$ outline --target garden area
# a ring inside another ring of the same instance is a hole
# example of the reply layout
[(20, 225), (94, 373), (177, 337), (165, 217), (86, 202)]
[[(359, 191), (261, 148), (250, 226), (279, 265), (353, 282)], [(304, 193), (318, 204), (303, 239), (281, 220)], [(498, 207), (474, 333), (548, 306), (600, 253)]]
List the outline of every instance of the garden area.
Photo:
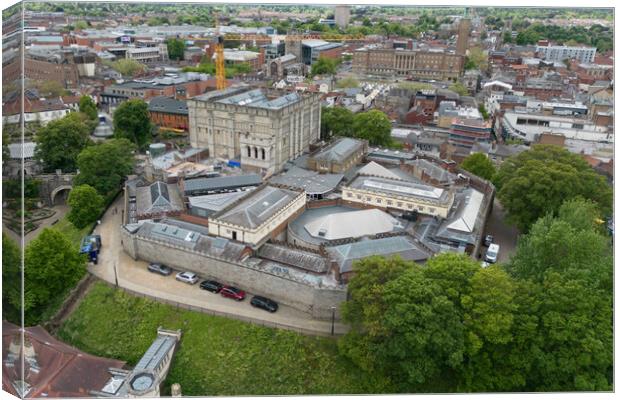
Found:
[(24, 219), (24, 232), (26, 234), (38, 228), (39, 224), (36, 222), (52, 217), (56, 211), (46, 208), (40, 207), (39, 190), (40, 182), (35, 179), (24, 179), (24, 208), (22, 211), (21, 194), (21, 180), (3, 180), (2, 184), (4, 201), (2, 215), (7, 227), (16, 233), (21, 235), (21, 227), (22, 215)]
[(179, 383), (184, 396), (218, 396), (381, 393), (389, 393), (391, 385), (384, 379), (362, 371), (346, 359), (339, 355), (336, 339), (305, 336), (292, 332), (259, 326), (238, 321), (191, 311), (179, 310), (171, 306), (132, 296), (101, 283), (96, 283), (58, 332), (60, 340), (95, 355), (123, 360), (131, 366), (137, 363), (156, 336), (157, 327), (182, 330), (182, 337), (162, 394), (169, 395), (171, 383)]

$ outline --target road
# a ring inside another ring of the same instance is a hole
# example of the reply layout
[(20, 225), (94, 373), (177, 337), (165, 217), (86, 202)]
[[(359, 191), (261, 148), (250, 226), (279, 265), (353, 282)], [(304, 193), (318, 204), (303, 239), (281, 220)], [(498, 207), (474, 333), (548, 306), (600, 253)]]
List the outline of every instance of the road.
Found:
[[(500, 249), (498, 257), (498, 262), (502, 263), (507, 262), (514, 253), (516, 249), (519, 232), (515, 226), (508, 224), (505, 220), (505, 211), (497, 199), (495, 199), (492, 212), (488, 219), (484, 236), (488, 234), (493, 235), (494, 239), (494, 243), (500, 244)], [(483, 255), (486, 250), (484, 247)]]
[[(304, 330), (327, 335), (331, 330), (331, 321), (323, 321), (315, 320), (308, 314), (288, 306), (280, 305), (279, 310), (272, 314), (262, 310), (251, 307), (249, 301), (251, 293), (240, 303), (200, 289), (198, 285), (191, 285), (174, 280), (174, 273), (167, 277), (148, 272), (147, 268), (148, 262), (134, 260), (122, 249), (119, 232), (122, 212), (123, 196), (119, 196), (116, 202), (111, 206), (103, 217), (101, 225), (97, 226), (94, 232), (102, 236), (102, 248), (98, 265), (90, 264), (89, 271), (96, 276), (111, 283), (118, 281), (118, 285), (130, 290), (170, 301), (203, 308), (212, 311), (233, 314), (241, 319), (250, 318), (266, 324), (276, 324), (291, 330)], [(347, 331), (346, 325), (339, 323), (335, 323), (335, 333), (343, 333)]]

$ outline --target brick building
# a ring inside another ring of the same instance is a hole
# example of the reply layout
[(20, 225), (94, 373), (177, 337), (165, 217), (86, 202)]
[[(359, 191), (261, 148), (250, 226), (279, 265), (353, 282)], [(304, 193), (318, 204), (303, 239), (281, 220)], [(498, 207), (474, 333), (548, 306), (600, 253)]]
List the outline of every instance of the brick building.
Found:
[(186, 102), (181, 100), (177, 100), (173, 98), (162, 96), (157, 96), (159, 97), (152, 98), (148, 108), (151, 121), (156, 125), (160, 127), (176, 129), (181, 129), (187, 131), (189, 128), (188, 111)]

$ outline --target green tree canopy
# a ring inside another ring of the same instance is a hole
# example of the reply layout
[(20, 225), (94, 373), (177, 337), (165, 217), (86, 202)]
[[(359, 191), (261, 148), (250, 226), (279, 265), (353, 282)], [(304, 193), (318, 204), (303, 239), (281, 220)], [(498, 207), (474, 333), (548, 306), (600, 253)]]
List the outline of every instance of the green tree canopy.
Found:
[(352, 136), (353, 131), (352, 128), (354, 115), (351, 111), (344, 107), (335, 106), (333, 107), (323, 107), (321, 111), (321, 138), (325, 140), (331, 138), (332, 135), (341, 136)]
[(49, 306), (50, 300), (58, 296), (58, 293), (64, 293), (78, 282), (85, 272), (85, 259), (80, 255), (76, 246), (72, 245), (65, 235), (55, 229), (46, 228), (27, 245), (25, 252), (24, 289), (24, 309), (26, 325), (38, 324), (42, 311)]
[(579, 155), (573, 154), (562, 148), (550, 145), (535, 145), (529, 150), (509, 158), (500, 167), (495, 177), (494, 182), (498, 190), (498, 197), (508, 213), (508, 218), (519, 227), (522, 231), (526, 231), (537, 219), (549, 213), (556, 215), (563, 201), (579, 196), (594, 201), (605, 216), (611, 211), (612, 197), (612, 189), (601, 175), (597, 174)]
[(348, 78), (344, 78), (337, 81), (336, 86), (338, 88), (355, 88), (359, 87), (359, 81), (354, 78), (350, 77), (346, 77)]
[(89, 185), (97, 190), (99, 194), (106, 196), (118, 189), (123, 179), (132, 171), (135, 161), (134, 153), (135, 147), (128, 139), (111, 139), (87, 148), (79, 154), (77, 162), (80, 172), (74, 181), (74, 185)]
[(353, 118), (353, 133), (355, 137), (368, 140), (370, 145), (379, 146), (388, 146), (392, 143), (391, 134), (392, 125), (386, 114), (378, 110), (372, 110), (357, 114)]
[(90, 96), (85, 95), (80, 98), (79, 105), (79, 110), (86, 115), (92, 120), (96, 120), (98, 118), (98, 114), (97, 107), (95, 103)]
[(169, 58), (173, 60), (183, 60), (185, 48), (185, 42), (183, 39), (173, 38), (169, 38), (166, 42), (168, 53)]
[(145, 147), (150, 141), (152, 134), (152, 126), (147, 103), (140, 99), (131, 99), (120, 104), (114, 112), (113, 119), (114, 133), (117, 138), (127, 138), (135, 144), (141, 149)]
[(103, 61), (104, 64), (109, 66), (115, 70), (119, 73), (124, 76), (135, 76), (145, 71), (146, 71), (147, 67), (136, 60), (123, 58), (112, 62), (108, 61)]
[(488, 67), (488, 56), (482, 48), (478, 47), (474, 47), (469, 49), (465, 69), (477, 69), (484, 72)]
[(482, 178), (487, 180), (491, 180), (495, 174), (496, 170), (492, 162), (486, 154), (481, 153), (477, 152), (470, 155), (465, 158), (461, 164), (461, 168), (462, 168)]
[(316, 62), (312, 65), (311, 70), (311, 76), (322, 75), (332, 75), (336, 74), (338, 62), (338, 60), (333, 59), (321, 56), (320, 56)]
[(52, 172), (58, 168), (65, 172), (75, 172), (77, 155), (87, 146), (91, 143), (89, 136), (90, 131), (89, 127), (79, 113), (72, 112), (60, 119), (52, 121), (38, 131), (35, 138), (37, 144), (36, 151), (36, 157), (41, 160), (45, 171)]
[(3, 232), (2, 235), (2, 293), (3, 305), (2, 309), (4, 318), (15, 323), (20, 323), (22, 302), (21, 301), (21, 251), (17, 244)]
[(83, 228), (97, 220), (103, 209), (104, 205), (104, 198), (96, 190), (96, 189), (88, 185), (80, 185), (72, 189), (70, 193), (67, 202), (71, 208), (67, 217), (71, 223), (79, 229)]
[(461, 96), (468, 96), (469, 92), (466, 86), (465, 86), (460, 82), (456, 82), (449, 86), (448, 89), (460, 95)]

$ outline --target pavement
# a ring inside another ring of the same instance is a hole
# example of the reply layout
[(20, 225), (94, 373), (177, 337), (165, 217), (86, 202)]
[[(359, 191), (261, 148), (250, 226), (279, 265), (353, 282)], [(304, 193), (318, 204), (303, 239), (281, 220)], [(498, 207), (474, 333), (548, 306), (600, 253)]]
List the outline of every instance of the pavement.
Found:
[[(147, 271), (148, 262), (134, 260), (124, 251), (120, 242), (120, 228), (123, 203), (123, 196), (119, 196), (116, 202), (111, 205), (94, 232), (102, 236), (102, 247), (97, 265), (89, 264), (88, 270), (94, 275), (113, 284), (118, 280), (118, 286), (140, 293), (169, 301), (217, 312), (229, 314), (230, 317), (243, 320), (252, 319), (254, 323), (268, 325), (276, 324), (281, 328), (297, 331), (311, 332), (321, 335), (328, 335), (331, 331), (331, 321), (314, 320), (311, 315), (286, 305), (281, 305), (276, 313), (269, 313), (263, 310), (254, 308), (248, 303), (253, 294), (248, 292), (245, 301), (238, 302), (204, 290), (200, 289), (198, 284), (192, 285), (174, 280), (176, 272), (166, 277)], [(348, 329), (346, 325), (337, 322), (334, 327), (335, 333), (340, 334), (346, 333)]]
[[(55, 211), (55, 214), (50, 217), (43, 220), (35, 221), (39, 226), (35, 230), (28, 233), (24, 236), (24, 245), (26, 245), (32, 240), (38, 236), (38, 235), (44, 228), (52, 226), (54, 222), (63, 218), (69, 211), (69, 206), (65, 204), (60, 205), (56, 205), (49, 208)], [(20, 245), (21, 241), (21, 236), (13, 231), (7, 227), (3, 227), (3, 231), (19, 245)]]
[[(506, 217), (506, 213), (499, 201), (494, 199), (493, 209), (487, 221), (485, 232), (483, 237), (490, 233), (494, 238), (494, 243), (501, 245), (498, 257), (498, 262), (503, 263), (507, 262), (515, 252), (519, 235), (518, 229), (513, 225), (508, 224), (505, 219)], [(483, 256), (486, 251), (486, 247), (483, 247)]]

